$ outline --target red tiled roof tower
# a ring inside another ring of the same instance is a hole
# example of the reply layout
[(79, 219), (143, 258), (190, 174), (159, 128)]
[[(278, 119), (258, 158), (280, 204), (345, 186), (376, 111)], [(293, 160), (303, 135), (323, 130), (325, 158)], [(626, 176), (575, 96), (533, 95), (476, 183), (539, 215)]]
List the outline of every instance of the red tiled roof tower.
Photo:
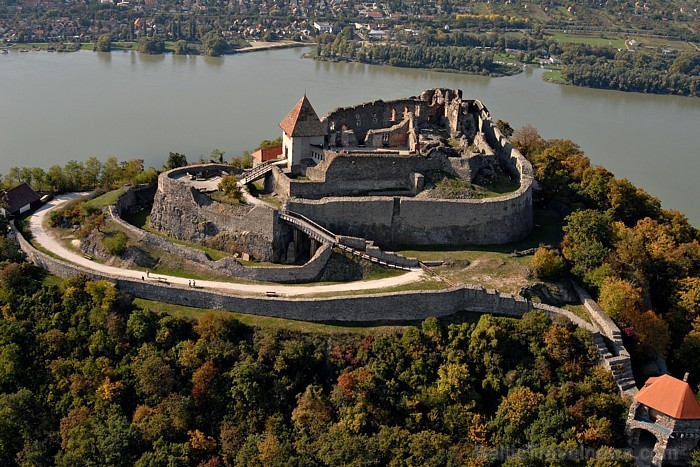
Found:
[(320, 120), (305, 94), (303, 97), (280, 123), (280, 127), (288, 137), (300, 137), (323, 136), (327, 133), (325, 126)]
[(648, 379), (644, 386), (634, 397), (636, 401), (676, 419), (700, 419), (700, 407), (690, 386), (687, 382), (675, 378), (669, 375), (664, 375), (659, 377), (652, 377)]

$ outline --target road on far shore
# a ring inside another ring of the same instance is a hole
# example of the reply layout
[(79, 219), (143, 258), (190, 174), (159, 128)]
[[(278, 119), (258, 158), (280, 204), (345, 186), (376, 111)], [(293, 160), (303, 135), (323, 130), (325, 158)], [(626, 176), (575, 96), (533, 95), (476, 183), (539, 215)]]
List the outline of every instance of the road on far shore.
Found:
[[(321, 285), (248, 284), (205, 280), (196, 280), (196, 287), (225, 292), (230, 292), (242, 294), (264, 294), (273, 292), (281, 296), (299, 296), (312, 294), (357, 291), (388, 288), (420, 281), (424, 276), (424, 272), (420, 269), (413, 269), (399, 276), (373, 280)], [(43, 248), (67, 261), (88, 269), (98, 272), (126, 278), (150, 280), (157, 283), (159, 278), (173, 285), (188, 287), (191, 279), (160, 274), (156, 276), (145, 277), (145, 271), (140, 271), (110, 266), (93, 261), (69, 249), (50, 232), (44, 228), (43, 223), (46, 215), (53, 209), (70, 200), (83, 196), (85, 193), (72, 193), (58, 196), (40, 208), (29, 217), (29, 227), (35, 242)]]

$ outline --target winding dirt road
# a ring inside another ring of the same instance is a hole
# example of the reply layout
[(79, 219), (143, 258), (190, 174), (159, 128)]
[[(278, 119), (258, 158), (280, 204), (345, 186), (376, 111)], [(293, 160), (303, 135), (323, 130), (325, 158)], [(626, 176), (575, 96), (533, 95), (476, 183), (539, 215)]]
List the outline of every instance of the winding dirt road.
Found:
[[(204, 280), (196, 280), (196, 287), (228, 292), (234, 292), (246, 294), (253, 294), (273, 292), (281, 296), (296, 296), (323, 293), (358, 291), (391, 287), (419, 281), (423, 278), (424, 272), (420, 269), (415, 269), (399, 276), (375, 280), (323, 285), (313, 285), (245, 284)], [(65, 247), (62, 242), (43, 227), (43, 221), (46, 215), (53, 209), (70, 200), (85, 195), (78, 192), (57, 197), (36, 211), (29, 219), (29, 226), (37, 244), (56, 255), (70, 262), (91, 270), (112, 275), (134, 279), (143, 279), (157, 282), (159, 278), (171, 284), (187, 287), (190, 279), (174, 276), (162, 275), (146, 277), (144, 272), (105, 265), (91, 260)]]

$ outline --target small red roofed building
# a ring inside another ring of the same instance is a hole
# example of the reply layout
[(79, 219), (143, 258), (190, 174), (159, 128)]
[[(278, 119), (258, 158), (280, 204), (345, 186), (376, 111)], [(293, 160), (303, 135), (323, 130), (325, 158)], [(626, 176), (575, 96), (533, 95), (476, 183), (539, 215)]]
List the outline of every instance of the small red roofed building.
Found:
[(640, 465), (664, 466), (669, 465), (687, 465), (693, 451), (697, 446), (700, 439), (700, 406), (687, 380), (687, 374), (683, 381), (668, 375), (649, 378), (641, 390), (635, 396), (629, 411), (626, 429), (630, 445)]
[(283, 150), (283, 145), (277, 145), (277, 146), (261, 149), (254, 151), (252, 155), (254, 162), (254, 166), (268, 161), (277, 159), (281, 157)]

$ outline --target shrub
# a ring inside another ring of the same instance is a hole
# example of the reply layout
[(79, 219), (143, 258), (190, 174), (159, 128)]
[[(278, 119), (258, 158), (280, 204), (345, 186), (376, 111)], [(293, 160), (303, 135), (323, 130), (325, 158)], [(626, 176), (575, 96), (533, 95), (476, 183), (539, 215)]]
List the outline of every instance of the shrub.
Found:
[(226, 175), (222, 179), (218, 186), (218, 189), (223, 192), (226, 197), (230, 199), (235, 200), (241, 201), (243, 197), (243, 194), (240, 187), (237, 185), (237, 181), (234, 176)]
[(103, 241), (103, 246), (107, 249), (110, 254), (117, 256), (121, 256), (126, 249), (127, 237), (123, 232), (119, 232), (109, 237), (105, 237)]
[(548, 249), (540, 246), (536, 251), (530, 263), (530, 267), (535, 275), (537, 277), (542, 279), (553, 278), (560, 276), (565, 272), (565, 264), (563, 259), (557, 251)]

